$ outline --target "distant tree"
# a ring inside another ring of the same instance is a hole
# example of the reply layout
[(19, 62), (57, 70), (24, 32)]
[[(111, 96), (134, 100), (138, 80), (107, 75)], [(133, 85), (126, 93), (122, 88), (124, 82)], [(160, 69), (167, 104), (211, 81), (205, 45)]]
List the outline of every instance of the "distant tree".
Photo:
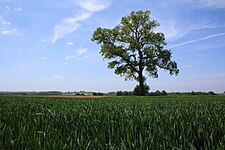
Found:
[(116, 92), (110, 92), (106, 94), (109, 96), (116, 96)]
[(155, 20), (150, 20), (150, 11), (134, 11), (128, 16), (122, 17), (120, 24), (113, 29), (97, 28), (95, 32), (93, 33), (92, 40), (101, 45), (101, 50), (100, 52), (104, 59), (113, 60), (107, 64), (109, 69), (115, 69), (115, 74), (117, 74), (125, 77), (126, 80), (130, 79), (134, 79), (139, 82), (139, 95), (145, 95), (145, 82), (144, 71), (148, 75), (154, 78), (158, 78), (158, 69), (161, 68), (169, 71), (170, 75), (176, 75), (180, 72), (177, 67), (177, 63), (175, 61), (171, 61), (171, 51), (164, 48), (166, 44), (164, 34), (159, 32), (155, 32), (155, 28), (159, 27), (159, 23)]
[(95, 93), (92, 93), (93, 96), (97, 96), (97, 93), (93, 92)]
[(208, 94), (211, 95), (218, 95), (212, 91), (209, 91)]
[(133, 94), (133, 92), (131, 91), (117, 91), (116, 96), (132, 96)]
[(122, 91), (117, 91), (116, 96), (122, 96)]
[(98, 94), (97, 92), (97, 96), (103, 96), (104, 94), (99, 92)]
[(162, 96), (166, 96), (167, 94), (167, 93), (164, 89), (161, 93)]
[(156, 96), (160, 96), (161, 94), (161, 93), (158, 89), (155, 93)]
[(157, 91), (148, 93), (147, 95), (150, 96), (161, 96), (162, 94), (158, 89)]
[(77, 96), (78, 96), (82, 95), (79, 93), (74, 94)]

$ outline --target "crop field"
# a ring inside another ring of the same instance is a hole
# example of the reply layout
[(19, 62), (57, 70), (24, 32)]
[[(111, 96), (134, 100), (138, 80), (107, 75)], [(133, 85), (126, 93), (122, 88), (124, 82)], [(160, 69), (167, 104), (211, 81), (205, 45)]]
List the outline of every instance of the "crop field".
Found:
[(150, 149), (154, 150), (165, 149), (183, 150), (184, 149), (220, 150), (225, 150), (225, 96), (176, 96), (154, 97), (114, 97), (90, 98), (37, 97), (9, 96), (0, 96), (0, 149), (70, 149), (100, 149), (104, 150), (111, 149)]

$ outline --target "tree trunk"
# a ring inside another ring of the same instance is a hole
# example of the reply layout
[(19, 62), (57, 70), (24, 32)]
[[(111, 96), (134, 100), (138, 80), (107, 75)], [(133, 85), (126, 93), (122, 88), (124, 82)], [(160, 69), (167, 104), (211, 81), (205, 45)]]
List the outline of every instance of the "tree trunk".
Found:
[(143, 65), (143, 55), (141, 51), (142, 50), (138, 50), (140, 60), (139, 58), (139, 73), (138, 71), (139, 79), (139, 95), (141, 96), (145, 96), (144, 87), (144, 78), (142, 72), (143, 74), (143, 68), (144, 70)]
[(139, 95), (141, 96), (145, 96), (145, 92), (144, 89), (145, 91), (144, 86), (144, 80), (143, 76), (142, 71), (139, 71)]
[(143, 55), (141, 50), (139, 48), (138, 52), (140, 60), (139, 58), (139, 65), (138, 63), (139, 67), (139, 73), (138, 71), (139, 80), (139, 95), (141, 96), (145, 96), (144, 81), (145, 80), (142, 73), (143, 73), (144, 68), (143, 67)]

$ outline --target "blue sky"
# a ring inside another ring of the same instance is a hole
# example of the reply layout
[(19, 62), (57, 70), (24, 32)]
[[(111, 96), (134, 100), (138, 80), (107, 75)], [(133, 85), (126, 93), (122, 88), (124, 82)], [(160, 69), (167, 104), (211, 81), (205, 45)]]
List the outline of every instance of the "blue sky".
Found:
[(150, 87), (151, 91), (160, 90), (173, 91), (206, 91), (225, 92), (225, 0), (219, 0), (148, 0), (122, 0), (40, 0), (36, 1), (24, 0), (0, 0), (0, 91), (41, 91), (45, 90), (78, 91), (82, 90), (91, 91), (98, 91), (105, 92), (123, 90), (132, 90), (137, 83), (134, 81), (125, 81), (123, 77), (115, 75), (113, 70), (107, 69), (107, 61), (103, 60), (99, 54), (100, 46), (91, 41), (92, 34), (97, 27), (108, 28), (112, 28), (119, 24), (121, 17), (129, 15), (131, 11), (144, 10), (151, 10), (151, 19), (157, 20), (161, 25), (156, 32), (164, 32), (166, 37), (167, 48), (171, 49), (173, 58), (178, 64), (180, 71), (179, 76), (171, 76), (164, 70), (159, 70), (159, 79), (154, 79), (148, 76), (147, 83)]

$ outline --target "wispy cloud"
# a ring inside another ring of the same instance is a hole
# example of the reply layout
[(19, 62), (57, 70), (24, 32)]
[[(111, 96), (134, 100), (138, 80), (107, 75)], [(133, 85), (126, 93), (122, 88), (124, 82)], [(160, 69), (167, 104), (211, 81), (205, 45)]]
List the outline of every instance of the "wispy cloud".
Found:
[(12, 23), (4, 19), (0, 16), (0, 25), (11, 25)]
[(75, 44), (72, 42), (67, 42), (66, 45), (71, 46)]
[(65, 60), (67, 61), (77, 58), (82, 55), (86, 53), (88, 50), (87, 48), (82, 48), (78, 49), (75, 53), (76, 54), (71, 54), (66, 57)]
[(190, 44), (195, 43), (209, 39), (221, 36), (225, 35), (225, 32), (217, 34), (207, 36), (199, 39), (189, 41), (177, 44), (169, 47), (169, 49), (172, 48), (178, 47)]
[(77, 61), (84, 60), (89, 58), (99, 56), (96, 54), (90, 54), (86, 55), (77, 59)]
[(18, 35), (17, 29), (13, 28), (12, 27), (12, 23), (9, 21), (0, 16), (0, 35)]
[(195, 55), (198, 57), (201, 57), (214, 55), (216, 54), (204, 53), (202, 54)]
[(185, 65), (184, 68), (185, 69), (191, 68), (197, 65), (202, 64), (198, 61), (194, 62), (190, 64)]
[(52, 43), (54, 43), (59, 39), (63, 37), (68, 34), (69, 34), (73, 32), (78, 28), (80, 24), (78, 23), (85, 20), (91, 16), (91, 13), (87, 12), (83, 12), (85, 13), (81, 13), (80, 15), (69, 18), (64, 19), (61, 23), (56, 25), (54, 29), (54, 35), (52, 41)]
[(54, 30), (54, 35), (52, 39), (52, 43), (54, 43), (58, 40), (67, 35), (77, 30), (79, 27), (82, 21), (84, 21), (88, 19), (94, 13), (101, 10), (106, 9), (109, 5), (110, 4), (105, 2), (94, 0), (81, 0), (77, 1), (81, 9), (83, 9), (83, 12), (77, 15), (77, 13), (75, 16), (63, 19), (59, 24), (55, 25)]
[(177, 25), (175, 20), (166, 20), (166, 21), (162, 19), (161, 19), (162, 21), (160, 26), (157, 30), (156, 28), (156, 32), (161, 32), (165, 34), (166, 40), (170, 40), (169, 41), (177, 39), (182, 37), (187, 34), (190, 30), (189, 28), (186, 28), (186, 30), (183, 29)]
[(64, 77), (60, 75), (53, 75), (52, 78), (55, 79), (62, 79)]
[(99, 55), (95, 54), (92, 54), (88, 53), (90, 54), (87, 53), (88, 49), (84, 48), (81, 48), (79, 49), (73, 54), (68, 55), (65, 59), (66, 63), (64, 64), (68, 64), (68, 61), (71, 60), (79, 61), (89, 59), (87, 60), (91, 60), (89, 58), (95, 57)]
[(1, 29), (0, 34), (5, 35), (12, 35), (13, 33), (13, 35), (16, 34), (17, 34), (17, 30), (15, 29), (4, 29), (6, 30), (2, 30)]
[(5, 6), (5, 10), (8, 11), (22, 12), (24, 10), (22, 8), (18, 6), (19, 7), (12, 8), (9, 6)]
[(40, 60), (47, 61), (48, 59), (48, 58), (44, 56), (40, 58), (42, 59)]
[(216, 8), (225, 8), (225, 1), (223, 0), (199, 0), (200, 4), (205, 7)]
[(225, 26), (225, 24), (219, 24), (211, 23), (206, 21), (206, 22), (199, 23), (179, 24), (180, 23), (176, 20), (170, 19), (171, 20), (167, 20), (159, 19), (162, 20), (161, 25), (156, 31), (159, 32), (161, 32), (165, 34), (166, 40), (170, 41), (174, 41), (178, 39), (180, 39), (184, 37), (190, 33), (190, 32), (194, 32), (196, 31), (209, 29), (224, 28)]
[(45, 39), (41, 39), (40, 41), (46, 43), (50, 43), (49, 40)]
[(9, 11), (11, 8), (9, 6), (5, 6), (6, 11)]
[[(223, 8), (225, 8), (225, 1), (223, 0), (184, 0), (181, 2), (190, 3), (188, 4), (193, 4), (199, 8), (213, 8), (217, 9), (220, 8), (218, 9)], [(180, 2), (182, 1), (178, 0), (176, 1)]]
[(77, 50), (76, 53), (78, 56), (79, 56), (87, 52), (87, 48), (81, 48)]
[(80, 6), (81, 7), (88, 11), (89, 12), (95, 12), (106, 9), (110, 4), (109, 1), (103, 1), (105, 2), (94, 0), (79, 0), (78, 2)]
[(13, 9), (17, 12), (22, 12), (24, 10), (20, 7), (17, 7)]

